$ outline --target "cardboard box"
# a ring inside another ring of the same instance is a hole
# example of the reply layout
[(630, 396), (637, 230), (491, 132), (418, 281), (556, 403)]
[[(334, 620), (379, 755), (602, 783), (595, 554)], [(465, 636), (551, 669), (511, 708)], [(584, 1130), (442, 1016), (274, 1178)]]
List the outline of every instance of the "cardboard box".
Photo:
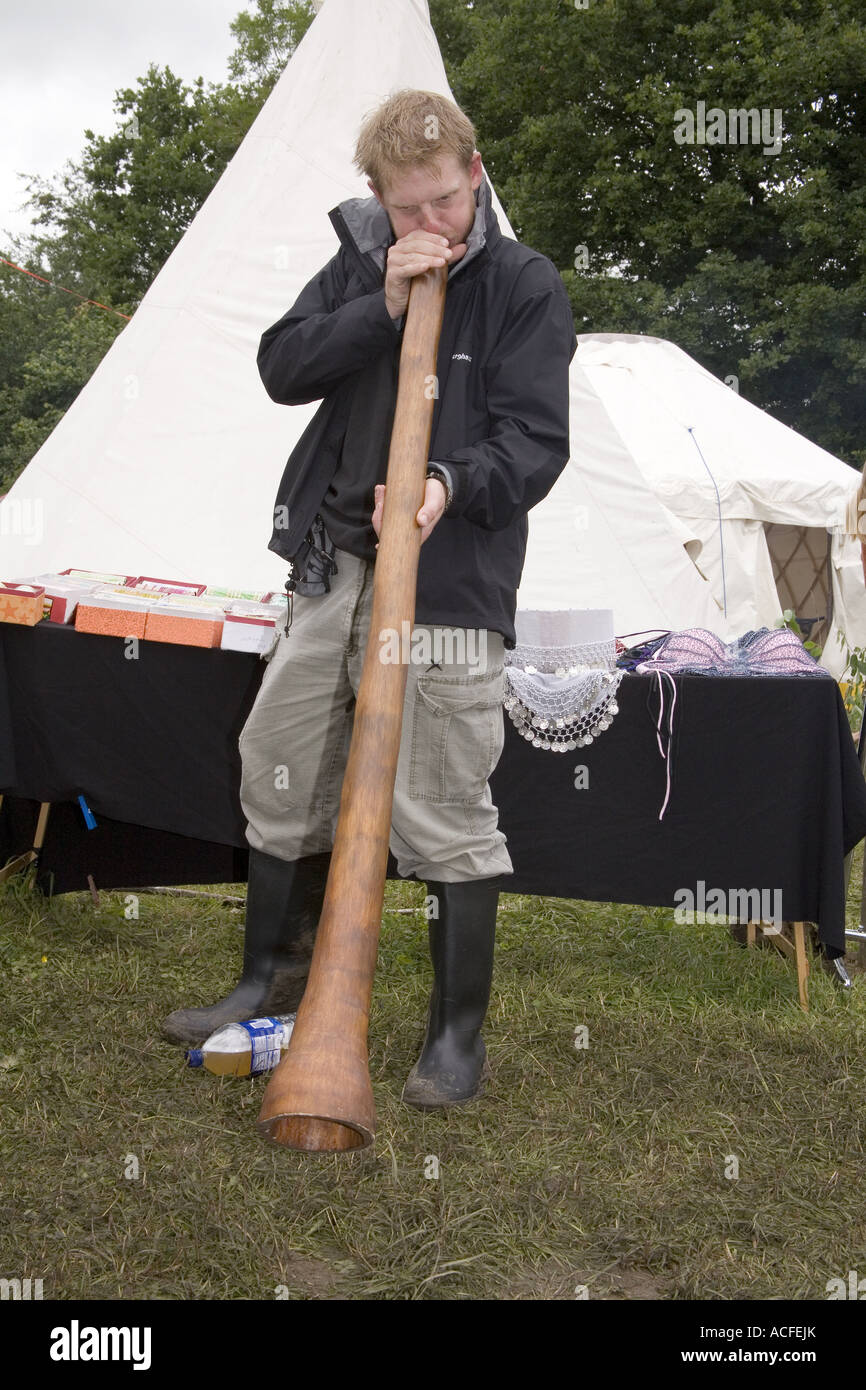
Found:
[(153, 605), (148, 612), (145, 630), (146, 640), (212, 648), (220, 646), (224, 616), (222, 611), (214, 606), (206, 607), (195, 607), (190, 604), (164, 602)]
[(238, 600), (228, 605), (222, 643), (223, 649), (267, 653), (272, 646), (277, 632), (285, 623), (286, 606), (279, 603), (256, 603)]
[(43, 618), (44, 587), (39, 584), (8, 581), (0, 581), (0, 621), (23, 625), (34, 626)]
[(274, 643), (277, 633), (277, 626), (282, 620), (282, 615), (261, 607), (257, 612), (238, 611), (234, 607), (226, 612), (221, 641), (221, 649), (261, 654), (267, 654)]
[(93, 593), (80, 598), (75, 614), (75, 630), (111, 636), (144, 638), (147, 614), (153, 600), (137, 594), (130, 590), (120, 590), (108, 588), (98, 588)]
[(63, 575), (45, 574), (33, 578), (27, 582), (43, 585), (45, 590), (43, 600), (43, 616), (46, 621), (61, 624), (69, 624), (73, 619), (79, 600), (93, 593), (102, 586), (97, 583)]

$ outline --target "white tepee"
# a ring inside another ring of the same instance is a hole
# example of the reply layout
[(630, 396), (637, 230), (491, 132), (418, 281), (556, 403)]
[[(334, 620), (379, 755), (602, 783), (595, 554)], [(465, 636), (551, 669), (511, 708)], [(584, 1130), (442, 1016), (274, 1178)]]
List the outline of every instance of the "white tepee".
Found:
[[(282, 587), (286, 566), (267, 548), (275, 490), (287, 455), (315, 408), (273, 405), (260, 383), (255, 362), (259, 336), (290, 304), (338, 245), (326, 212), (341, 200), (369, 193), (350, 160), (361, 118), (395, 88), (413, 86), (451, 95), (425, 0), (326, 0), (232, 161), (98, 369), (0, 505), (0, 577), (18, 579), (69, 566), (182, 578), (261, 590)], [(531, 513), (529, 550), (518, 602), (525, 608), (613, 608), (617, 632), (700, 625), (727, 636), (770, 621), (780, 612), (763, 535), (763, 523), (811, 530), (821, 538), (844, 525), (845, 503), (857, 480), (852, 470), (749, 406), (671, 345), (649, 339), (593, 335), (582, 339), (572, 369), (572, 461), (547, 499)], [(837, 617), (851, 640), (866, 641), (866, 609), (857, 547), (837, 541), (833, 551), (833, 595)], [(495, 197), (502, 231), (514, 235)]]

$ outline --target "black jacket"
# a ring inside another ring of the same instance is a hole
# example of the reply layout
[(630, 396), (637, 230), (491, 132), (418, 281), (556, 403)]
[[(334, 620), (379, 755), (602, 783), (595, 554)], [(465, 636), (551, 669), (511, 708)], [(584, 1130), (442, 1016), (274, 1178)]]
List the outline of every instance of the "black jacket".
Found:
[[(420, 550), (415, 618), (416, 622), (497, 630), (513, 648), (516, 596), (525, 557), (528, 511), (547, 494), (569, 458), (569, 364), (577, 343), (568, 298), (560, 276), (549, 259), (502, 234), (491, 205), (486, 179), (476, 194), (477, 214), (463, 259), (450, 269), (437, 363), (438, 397), (434, 403), (430, 459), (444, 464), (453, 483), (453, 500)], [(387, 247), (395, 240), (386, 214), (373, 198), (348, 200), (329, 214), (342, 244), (336, 255), (304, 289), (292, 308), (262, 336), (257, 362), (271, 399), (290, 406), (325, 398), (289, 458), (278, 489), (270, 547), (302, 574), (310, 549), (308, 533), (337, 467), (353, 392), (363, 390), (371, 359), (394, 346), (400, 331), (386, 311), (383, 283)]]

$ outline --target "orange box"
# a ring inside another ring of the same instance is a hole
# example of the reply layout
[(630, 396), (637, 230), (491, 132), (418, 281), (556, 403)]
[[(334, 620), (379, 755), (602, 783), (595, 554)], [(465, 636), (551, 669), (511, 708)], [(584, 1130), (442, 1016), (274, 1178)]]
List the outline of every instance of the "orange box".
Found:
[(180, 605), (159, 604), (152, 607), (148, 613), (144, 636), (148, 640), (211, 648), (220, 646), (223, 626), (223, 613), (218, 609), (204, 610), (186, 609)]
[(128, 596), (123, 596), (116, 591), (105, 589), (80, 599), (75, 614), (75, 629), (79, 631), (122, 637), (144, 637), (147, 614), (152, 600), (136, 597), (131, 590)]
[(43, 618), (44, 585), (18, 583), (9, 581), (0, 581), (0, 621), (33, 626)]

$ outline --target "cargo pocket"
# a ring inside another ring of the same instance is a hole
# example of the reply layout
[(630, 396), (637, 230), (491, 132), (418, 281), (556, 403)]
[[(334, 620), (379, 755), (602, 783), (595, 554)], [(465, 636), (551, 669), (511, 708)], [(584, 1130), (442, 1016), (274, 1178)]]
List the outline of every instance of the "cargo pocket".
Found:
[(504, 720), (502, 702), (504, 691), (504, 668), (480, 677), (419, 676), (414, 701), (409, 787), (410, 799), (452, 804), (476, 802), (484, 795), (486, 784), (500, 757), (504, 742)]

